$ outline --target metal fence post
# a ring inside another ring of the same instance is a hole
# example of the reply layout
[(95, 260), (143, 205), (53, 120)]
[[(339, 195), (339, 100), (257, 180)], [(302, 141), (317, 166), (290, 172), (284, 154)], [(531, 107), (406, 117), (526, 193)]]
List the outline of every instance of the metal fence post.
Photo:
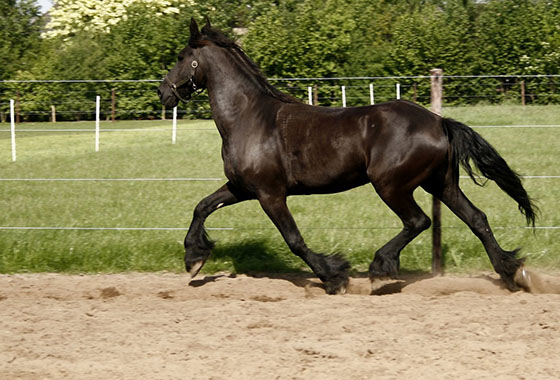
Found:
[(12, 157), (12, 161), (16, 162), (16, 150), (15, 129), (15, 119), (14, 100), (10, 98), (10, 123), (11, 139)]
[(95, 152), (98, 152), (99, 150), (100, 129), (100, 96), (96, 96), (96, 108), (95, 114), (96, 112), (95, 121)]

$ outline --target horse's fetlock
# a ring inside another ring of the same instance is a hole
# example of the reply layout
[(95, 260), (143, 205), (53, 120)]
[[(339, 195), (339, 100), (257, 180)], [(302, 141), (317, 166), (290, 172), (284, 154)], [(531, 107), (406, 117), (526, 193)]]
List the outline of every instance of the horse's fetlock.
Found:
[(379, 254), (375, 256), (374, 260), (371, 264), (369, 270), (369, 277), (371, 281), (378, 279), (393, 279), (397, 278), (398, 274), (399, 264), (398, 259), (390, 258), (392, 259), (381, 259)]

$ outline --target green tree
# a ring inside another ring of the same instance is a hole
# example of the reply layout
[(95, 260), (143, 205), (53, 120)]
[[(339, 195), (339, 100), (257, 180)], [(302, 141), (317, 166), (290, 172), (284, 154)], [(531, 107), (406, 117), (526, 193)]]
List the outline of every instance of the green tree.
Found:
[(514, 1), (495, 0), (484, 4), (484, 9), (477, 21), (479, 54), (478, 71), (485, 74), (497, 72), (505, 74), (517, 74), (530, 73), (531, 60), (541, 57), (545, 51), (542, 43), (548, 40), (545, 22), (546, 6), (546, 1), (523, 0)]
[(473, 22), (471, 15), (474, 10), (462, 1), (453, 0), (446, 2), (444, 7), (436, 2), (427, 2), (423, 6), (404, 14), (398, 18), (394, 26), (391, 46), (389, 67), (391, 74), (402, 76), (427, 75), (430, 69), (437, 67), (442, 68), (446, 75), (470, 73), (476, 65), (476, 52)]
[(27, 67), (34, 56), (32, 53), (39, 43), (39, 34), (42, 23), (37, 5), (34, 0), (0, 0), (0, 80), (13, 79), (18, 70)]
[(263, 69), (269, 76), (314, 77), (330, 77), (342, 74), (345, 64), (348, 60), (348, 54), (351, 41), (351, 33), (355, 27), (355, 22), (346, 1), (338, 0), (327, 0), (323, 2), (319, 2), (312, 0), (305, 0), (300, 2), (291, 1), (283, 2), (278, 6), (271, 7), (269, 12), (256, 19), (243, 42), (248, 53)]
[[(558, 28), (560, 21), (557, 2), (551, 2), (543, 0), (520, 0), (515, 2), (502, 0), (494, 0), (483, 5), (483, 11), (477, 21), (479, 56), (476, 74), (492, 74), (513, 75), (494, 84), (495, 92), (505, 98), (512, 96), (517, 98), (519, 93), (519, 79), (514, 75), (531, 74), (553, 74), (558, 72), (559, 55)], [(526, 82), (530, 93), (554, 93), (554, 84), (547, 79), (531, 79)], [(532, 101), (549, 102), (552, 98), (544, 96)]]

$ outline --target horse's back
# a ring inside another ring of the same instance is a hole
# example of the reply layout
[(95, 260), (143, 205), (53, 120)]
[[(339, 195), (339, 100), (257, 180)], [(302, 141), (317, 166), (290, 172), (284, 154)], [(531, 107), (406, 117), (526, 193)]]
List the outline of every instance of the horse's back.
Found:
[(302, 104), (293, 104), (279, 110), (276, 120), (282, 138), (289, 181), (295, 192), (332, 192), (344, 190), (370, 182), (385, 180), (391, 176), (399, 176), (403, 185), (417, 185), (417, 181), (410, 178), (412, 172), (422, 171), (445, 158), (447, 150), (447, 139), (441, 127), (441, 118), (422, 107), (408, 101), (394, 101), (371, 106), (340, 108), (314, 107)]

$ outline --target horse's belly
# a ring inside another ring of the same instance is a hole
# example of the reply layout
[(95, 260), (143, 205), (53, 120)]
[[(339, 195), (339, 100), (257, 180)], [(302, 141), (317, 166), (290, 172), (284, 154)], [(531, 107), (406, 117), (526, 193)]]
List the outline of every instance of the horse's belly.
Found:
[(290, 182), (289, 189), (289, 194), (335, 193), (351, 189), (369, 182), (365, 167), (359, 167), (345, 168), (348, 170), (336, 170), (331, 166), (319, 166), (312, 169), (302, 170), (296, 170)]

